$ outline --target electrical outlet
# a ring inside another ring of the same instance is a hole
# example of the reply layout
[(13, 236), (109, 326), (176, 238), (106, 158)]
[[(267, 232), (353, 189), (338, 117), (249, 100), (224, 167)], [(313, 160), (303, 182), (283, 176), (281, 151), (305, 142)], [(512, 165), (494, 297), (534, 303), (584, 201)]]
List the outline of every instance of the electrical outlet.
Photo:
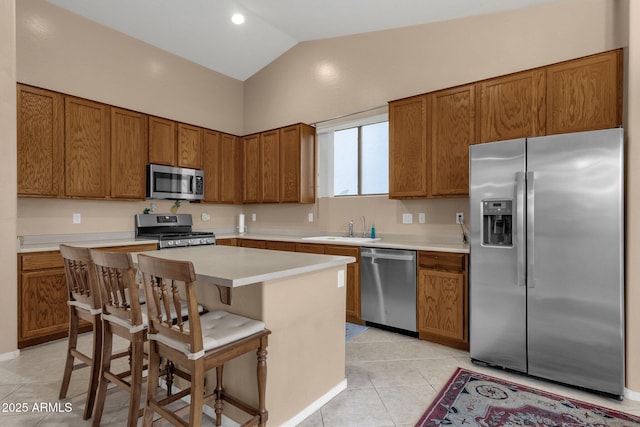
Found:
[(403, 225), (404, 224), (412, 224), (413, 222), (413, 215), (410, 213), (404, 213), (402, 216)]
[(313, 213), (308, 213), (308, 222), (313, 222), (314, 218)]
[(456, 212), (456, 223), (458, 224), (462, 224), (464, 221), (464, 216), (462, 212), (458, 212), (457, 214)]
[(257, 220), (257, 215), (256, 213), (252, 213), (251, 219), (253, 223), (254, 222)]
[(81, 224), (81, 214), (79, 213), (73, 213), (73, 215), (72, 220), (73, 224)]
[(426, 222), (426, 214), (422, 212), (420, 213), (418, 213), (418, 220), (419, 224), (425, 224)]

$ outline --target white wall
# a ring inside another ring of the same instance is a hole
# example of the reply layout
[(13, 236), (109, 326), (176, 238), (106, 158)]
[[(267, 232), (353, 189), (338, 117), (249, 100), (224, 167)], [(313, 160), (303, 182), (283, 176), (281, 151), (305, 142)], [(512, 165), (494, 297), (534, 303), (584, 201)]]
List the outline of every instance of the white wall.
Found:
[(2, 272), (0, 280), (0, 292), (2, 296), (0, 300), (0, 321), (3, 326), (0, 336), (0, 359), (11, 356), (13, 352), (17, 351), (17, 296), (16, 225), (17, 152), (16, 145), (16, 88), (15, 84), (16, 74), (15, 0), (1, 0), (0, 5), (0, 157), (4, 160), (2, 169), (0, 173), (0, 197), (2, 201), (2, 208), (0, 214), (0, 268)]

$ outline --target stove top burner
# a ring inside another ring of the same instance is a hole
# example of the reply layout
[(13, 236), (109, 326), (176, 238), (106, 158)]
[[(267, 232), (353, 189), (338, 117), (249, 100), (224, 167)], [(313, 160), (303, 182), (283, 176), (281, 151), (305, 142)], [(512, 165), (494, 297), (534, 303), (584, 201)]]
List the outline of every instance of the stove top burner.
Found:
[(192, 219), (190, 214), (177, 214), (173, 215), (155, 214), (138, 214), (135, 218), (135, 229), (136, 237), (143, 237), (157, 239), (159, 249), (203, 245), (215, 245), (215, 235), (211, 232), (200, 232), (191, 230)]

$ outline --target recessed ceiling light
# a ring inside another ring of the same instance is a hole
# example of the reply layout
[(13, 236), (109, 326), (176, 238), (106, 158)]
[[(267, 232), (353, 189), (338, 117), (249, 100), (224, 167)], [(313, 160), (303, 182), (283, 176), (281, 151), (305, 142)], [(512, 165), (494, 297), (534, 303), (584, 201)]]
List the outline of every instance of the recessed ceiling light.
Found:
[(244, 23), (245, 19), (243, 15), (239, 13), (237, 13), (233, 15), (231, 19), (233, 23), (239, 25)]

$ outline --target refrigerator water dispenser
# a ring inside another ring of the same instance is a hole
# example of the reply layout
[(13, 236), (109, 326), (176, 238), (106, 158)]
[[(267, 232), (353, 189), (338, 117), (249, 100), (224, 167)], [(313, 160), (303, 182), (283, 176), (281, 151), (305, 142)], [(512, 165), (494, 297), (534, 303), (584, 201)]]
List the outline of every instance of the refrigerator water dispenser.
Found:
[(490, 246), (512, 246), (512, 200), (488, 200), (483, 202), (483, 220), (482, 224), (483, 234), (483, 245)]

